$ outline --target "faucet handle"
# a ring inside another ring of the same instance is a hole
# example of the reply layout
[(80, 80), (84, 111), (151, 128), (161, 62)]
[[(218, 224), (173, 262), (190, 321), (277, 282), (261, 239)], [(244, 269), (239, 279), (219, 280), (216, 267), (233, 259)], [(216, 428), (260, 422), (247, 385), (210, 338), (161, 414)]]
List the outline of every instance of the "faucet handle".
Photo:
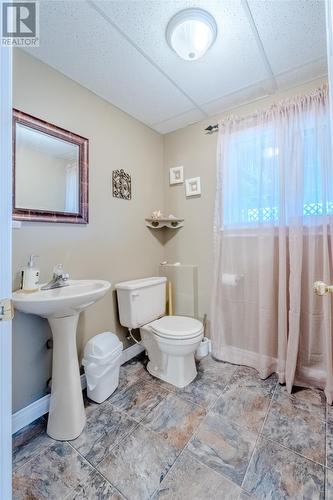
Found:
[(58, 264), (54, 266), (53, 271), (53, 275), (56, 277), (62, 275), (64, 271), (63, 269), (63, 265), (62, 264)]
[(69, 273), (64, 272), (63, 265), (61, 264), (57, 264), (54, 268), (53, 270), (53, 274), (55, 278), (61, 278), (65, 280), (68, 280), (69, 278)]

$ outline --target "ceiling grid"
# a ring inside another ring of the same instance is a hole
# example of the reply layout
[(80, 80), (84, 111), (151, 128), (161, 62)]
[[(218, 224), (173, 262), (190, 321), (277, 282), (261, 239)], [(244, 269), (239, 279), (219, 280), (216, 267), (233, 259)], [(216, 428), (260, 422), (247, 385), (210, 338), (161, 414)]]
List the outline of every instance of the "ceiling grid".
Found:
[[(161, 0), (118, 1), (86, 0), (80, 2), (65, 0), (44, 0), (40, 5), (40, 48), (25, 49), (31, 54), (160, 133), (166, 133), (281, 90), (285, 90), (326, 75), (325, 2), (321, 0)], [(216, 41), (203, 58), (193, 61), (183, 61), (171, 50), (166, 41), (165, 32), (169, 20), (179, 11), (190, 7), (198, 7), (206, 10), (215, 18), (218, 28)]]

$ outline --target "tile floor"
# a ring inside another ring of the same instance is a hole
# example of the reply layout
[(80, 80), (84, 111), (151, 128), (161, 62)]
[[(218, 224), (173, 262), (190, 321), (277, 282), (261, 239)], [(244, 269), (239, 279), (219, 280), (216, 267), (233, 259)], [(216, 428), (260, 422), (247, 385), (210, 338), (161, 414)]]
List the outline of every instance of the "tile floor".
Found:
[(119, 389), (104, 403), (99, 405), (86, 400), (87, 424), (81, 436), (72, 442), (56, 442), (46, 435), (46, 421), (43, 417), (17, 433), (13, 438), (14, 488), (13, 499), (99, 500), (114, 499), (142, 500), (150, 499), (195, 500), (218, 499), (333, 499), (333, 407), (327, 407), (322, 391), (298, 389), (290, 396), (284, 386), (279, 385), (275, 375), (263, 381), (254, 370), (218, 362), (206, 357), (198, 366), (198, 377), (187, 388), (180, 390), (151, 377), (143, 366), (145, 361), (142, 357), (121, 367)]

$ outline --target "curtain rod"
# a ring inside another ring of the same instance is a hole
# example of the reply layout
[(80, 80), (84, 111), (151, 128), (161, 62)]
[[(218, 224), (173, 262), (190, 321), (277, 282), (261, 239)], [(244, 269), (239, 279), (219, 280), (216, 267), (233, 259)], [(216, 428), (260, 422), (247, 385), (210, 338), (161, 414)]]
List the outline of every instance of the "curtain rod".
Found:
[[(304, 95), (298, 95), (288, 98), (283, 99), (278, 102), (271, 104), (265, 109), (260, 112), (273, 110), (279, 107), (288, 107), (297, 105), (300, 101), (302, 103), (310, 98), (321, 98), (327, 96), (328, 90), (328, 86), (325, 82), (324, 84), (317, 88)], [(205, 130), (206, 134), (210, 135), (218, 131), (219, 128), (218, 124), (206, 126)], [(260, 100), (264, 97), (269, 96), (268, 95), (255, 99), (254, 99), (243, 104), (249, 104), (256, 101)], [(249, 117), (257, 116), (259, 112), (256, 111), (247, 117), (242, 117), (241, 120), (245, 119)]]
[(213, 134), (213, 133), (218, 131), (218, 124), (214, 124), (216, 125), (211, 125), (207, 126), (204, 130), (206, 131), (206, 134)]

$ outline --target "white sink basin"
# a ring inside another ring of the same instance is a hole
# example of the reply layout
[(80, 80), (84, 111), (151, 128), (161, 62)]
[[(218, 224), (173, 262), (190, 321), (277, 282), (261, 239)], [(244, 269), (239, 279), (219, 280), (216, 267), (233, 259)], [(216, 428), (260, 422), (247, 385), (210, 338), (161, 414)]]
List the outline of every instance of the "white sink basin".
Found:
[(48, 319), (52, 331), (53, 339), (52, 384), (47, 433), (53, 438), (59, 440), (71, 440), (77, 438), (81, 433), (84, 427), (86, 419), (83, 401), (76, 342), (76, 330), (80, 312), (93, 304), (105, 295), (111, 286), (110, 282), (99, 280), (70, 280), (68, 286), (49, 290), (41, 290), (30, 293), (25, 293), (18, 291), (13, 293), (13, 302), (16, 309), (25, 313), (38, 315)]
[(100, 280), (69, 280), (69, 286), (47, 290), (40, 290), (36, 292), (29, 293), (25, 293), (21, 291), (17, 291), (13, 293), (13, 299), (14, 307), (21, 312), (38, 315), (45, 318), (56, 317), (61, 317), (68, 316), (79, 313), (94, 303), (106, 294), (111, 285), (109, 282)]

